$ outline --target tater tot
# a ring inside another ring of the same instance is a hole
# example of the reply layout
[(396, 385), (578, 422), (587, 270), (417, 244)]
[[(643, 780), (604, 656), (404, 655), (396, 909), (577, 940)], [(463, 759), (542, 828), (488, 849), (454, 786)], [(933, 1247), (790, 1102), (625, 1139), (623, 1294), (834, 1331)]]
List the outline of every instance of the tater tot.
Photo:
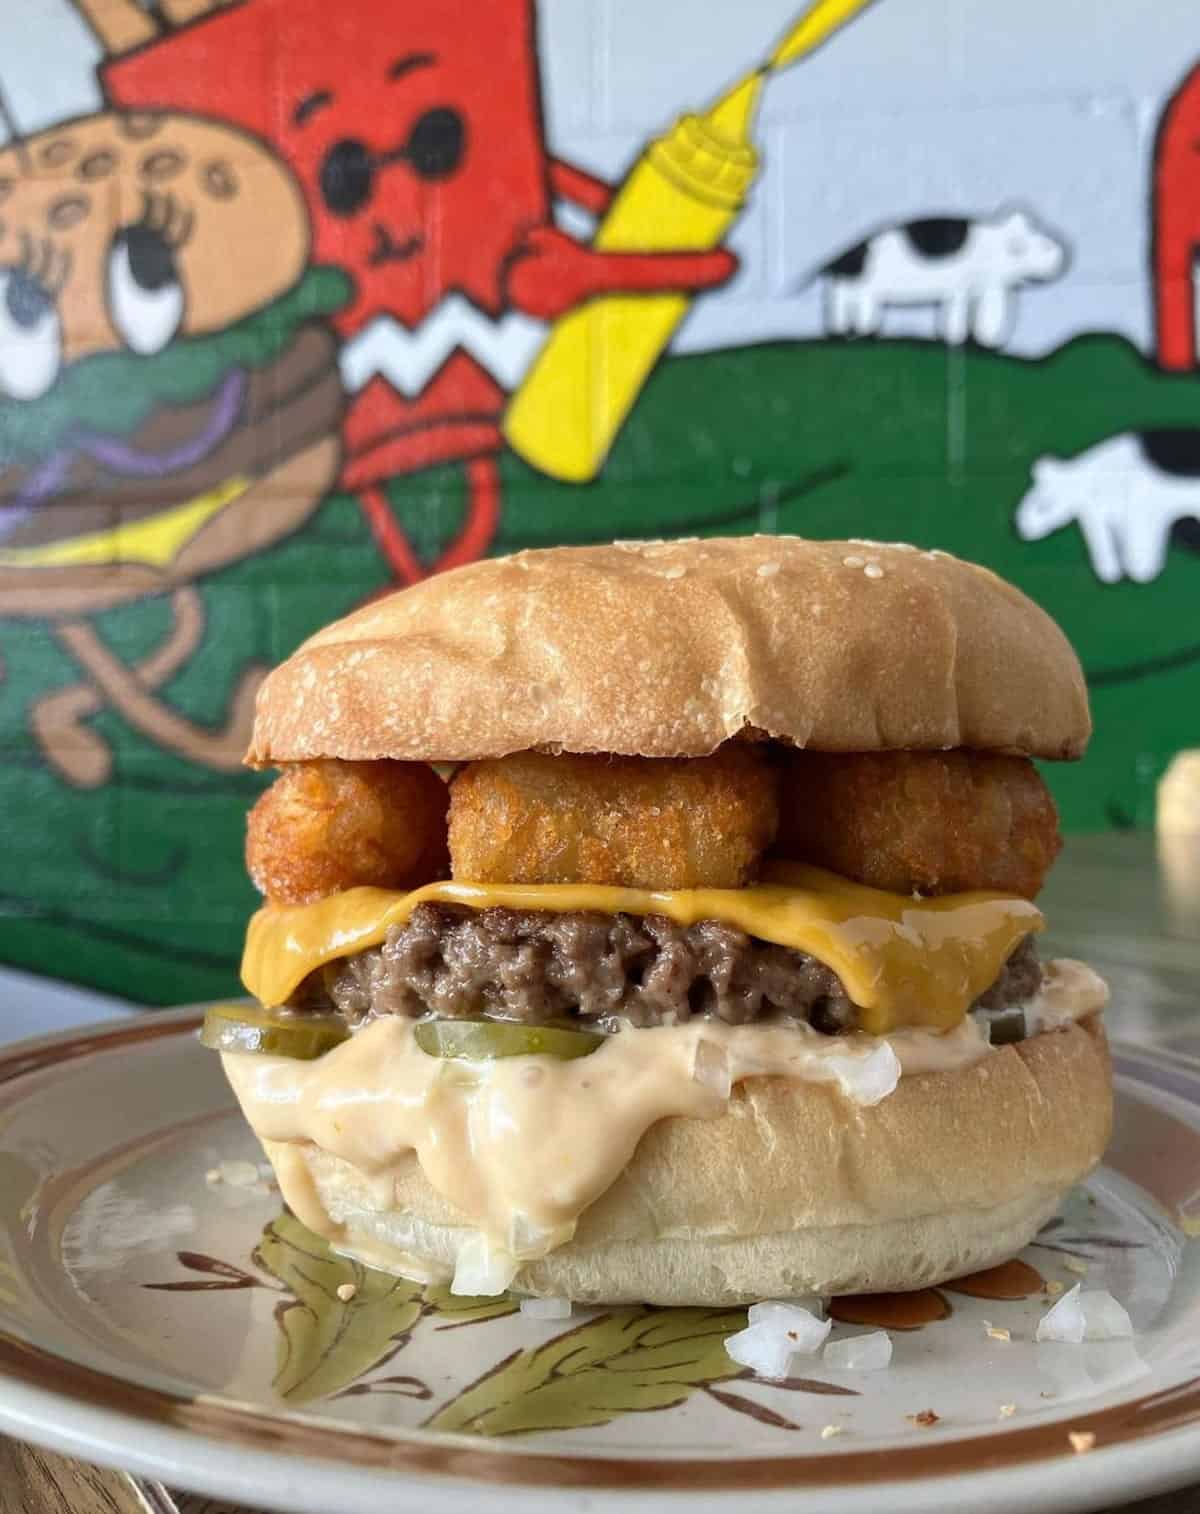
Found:
[(821, 865), (848, 878), (892, 892), (938, 894), (985, 888), (1035, 898), (1061, 846), (1056, 807), (1034, 764), (1025, 758), (958, 750), (942, 752), (824, 753), (789, 751), (781, 777), (779, 834), (775, 850), (779, 856)]
[(247, 818), (246, 867), (258, 890), (272, 900), (300, 905), (357, 885), (407, 889), (447, 874), (446, 821), (448, 794), (445, 783), (425, 764), (387, 760), (352, 762), (327, 759), (291, 765), (259, 799)]
[(656, 759), (528, 752), (467, 765), (451, 784), (449, 831), (453, 877), (459, 880), (540, 884), (591, 883), (649, 888), (738, 887), (756, 877), (761, 855), (774, 837), (777, 822), (776, 773), (769, 761), (750, 745), (735, 745), (697, 759)]

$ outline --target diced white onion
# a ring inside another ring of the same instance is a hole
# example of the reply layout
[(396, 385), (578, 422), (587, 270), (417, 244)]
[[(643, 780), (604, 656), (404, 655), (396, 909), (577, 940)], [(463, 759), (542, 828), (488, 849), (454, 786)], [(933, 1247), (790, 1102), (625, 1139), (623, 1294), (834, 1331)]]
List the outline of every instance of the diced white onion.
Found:
[(1056, 1302), (1039, 1321), (1035, 1334), (1036, 1342), (1053, 1341), (1077, 1344), (1083, 1341), (1085, 1333), (1085, 1321), (1080, 1299), (1080, 1285), (1076, 1284)]
[(569, 1318), (572, 1312), (572, 1305), (570, 1299), (559, 1297), (549, 1297), (545, 1298), (524, 1298), (520, 1304), (520, 1312), (526, 1317), (538, 1320), (557, 1320)]
[(260, 1179), (259, 1169), (255, 1163), (244, 1160), (226, 1160), (221, 1162), (219, 1167), (220, 1179), (230, 1186), (240, 1188), (251, 1188), (258, 1184)]
[(882, 1039), (865, 1055), (836, 1054), (826, 1058), (826, 1064), (834, 1076), (843, 1094), (858, 1105), (871, 1106), (879, 1103), (893, 1092), (901, 1076), (901, 1065), (894, 1049), (888, 1041)]
[(762, 1378), (781, 1379), (788, 1377), (792, 1358), (798, 1355), (814, 1355), (830, 1334), (833, 1322), (820, 1319), (808, 1309), (798, 1304), (767, 1302), (750, 1307), (748, 1328), (726, 1339), (725, 1348), (732, 1360), (751, 1369)]
[(459, 1248), (451, 1290), (452, 1294), (470, 1296), (493, 1296), (503, 1293), (507, 1289), (518, 1269), (517, 1261), (509, 1252), (490, 1247), (484, 1235), (476, 1234), (467, 1239)]
[(1078, 1344), (1084, 1341), (1099, 1341), (1131, 1338), (1134, 1332), (1129, 1315), (1122, 1305), (1106, 1290), (1098, 1289), (1081, 1291), (1081, 1284), (1076, 1284), (1039, 1320), (1035, 1340)]
[(829, 1342), (824, 1349), (823, 1360), (830, 1369), (863, 1372), (881, 1370), (890, 1366), (893, 1350), (891, 1338), (885, 1331), (876, 1331), (846, 1339)]
[(1107, 1290), (1084, 1290), (1080, 1300), (1085, 1320), (1085, 1340), (1111, 1340), (1132, 1338), (1134, 1333), (1129, 1314)]
[(725, 1351), (733, 1361), (752, 1370), (757, 1376), (767, 1379), (783, 1379), (787, 1377), (794, 1351), (785, 1334), (768, 1325), (755, 1325), (725, 1339)]
[[(807, 1295), (783, 1302), (777, 1301), (764, 1301), (751, 1305), (748, 1311), (748, 1320), (751, 1325), (762, 1323), (782, 1323), (784, 1328), (794, 1328), (794, 1318), (797, 1312), (810, 1315), (819, 1323), (823, 1322), (825, 1317), (824, 1301), (818, 1295)], [(821, 1338), (822, 1342), (828, 1333), (827, 1327)]]
[(713, 1090), (721, 1098), (728, 1099), (731, 1093), (732, 1083), (728, 1057), (724, 1048), (714, 1042), (701, 1038), (696, 1044), (691, 1077), (698, 1083)]
[(523, 1260), (543, 1257), (552, 1249), (555, 1242), (554, 1232), (539, 1226), (524, 1212), (516, 1211), (511, 1216), (508, 1235), (508, 1249), (513, 1256)]

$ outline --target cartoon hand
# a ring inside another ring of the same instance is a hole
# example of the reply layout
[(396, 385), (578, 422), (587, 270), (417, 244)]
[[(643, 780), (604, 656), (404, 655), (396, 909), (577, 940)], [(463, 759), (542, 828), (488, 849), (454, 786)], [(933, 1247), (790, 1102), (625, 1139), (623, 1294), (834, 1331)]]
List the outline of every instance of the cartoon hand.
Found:
[(681, 292), (701, 291), (724, 283), (739, 266), (736, 257), (724, 248), (706, 252), (607, 252), (584, 246), (554, 225), (534, 227), (516, 251), (509, 267), (507, 288), (510, 301), (520, 311), (543, 320), (552, 320), (592, 297), (606, 293)]

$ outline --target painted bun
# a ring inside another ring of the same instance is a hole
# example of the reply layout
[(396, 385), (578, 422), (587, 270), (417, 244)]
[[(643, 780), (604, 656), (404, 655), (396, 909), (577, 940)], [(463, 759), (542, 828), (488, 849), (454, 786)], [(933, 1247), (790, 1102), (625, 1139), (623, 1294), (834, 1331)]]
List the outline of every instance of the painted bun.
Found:
[(300, 526), (335, 482), (341, 463), (341, 443), (335, 435), (316, 440), (259, 477), (205, 523), (167, 564), (120, 560), (50, 566), (5, 565), (0, 561), (0, 614), (18, 617), (44, 618), (51, 606), (54, 614), (90, 614), (175, 588), (230, 562), (264, 549)]
[(0, 151), (0, 176), (11, 180), (0, 228), (0, 264), (19, 264), (23, 245), (49, 256), (47, 277), (61, 282), (56, 301), (61, 322), (64, 360), (123, 347), (110, 300), (114, 232), (141, 223), (160, 229), (171, 244), (184, 296), (181, 334), (192, 335), (219, 330), (271, 302), (299, 280), (307, 264), (310, 246), (309, 222), (301, 188), (290, 170), (253, 137), (229, 125), (173, 112), (104, 112), (63, 123)]
[[(649, 1128), (621, 1177), (581, 1217), (575, 1239), (517, 1273), (516, 1291), (588, 1302), (716, 1305), (799, 1295), (912, 1289), (996, 1264), (1026, 1246), (1069, 1189), (1097, 1164), (1110, 1135), (1110, 1060), (1099, 1014), (1078, 1022), (1002, 1048), (966, 1068), (905, 1077), (890, 1097), (847, 1118), (841, 1096), (824, 1085), (754, 1078), (737, 1087), (725, 1115), (713, 1120), (666, 1119)], [(309, 1195), (339, 1226), (336, 1248), (399, 1270), (447, 1279), (468, 1229), (408, 1158), (391, 1189), (313, 1144), (263, 1143), (288, 1195)]]
[(1049, 758), (1078, 758), (1091, 735), (1086, 690), (1078, 659), (1057, 624), (1021, 592), (981, 566), (903, 545), (758, 537), (537, 550), (473, 564), (382, 599), (317, 633), (269, 676), (261, 689), (248, 761), (257, 766), (322, 757), (463, 761), (530, 749), (672, 757), (704, 755), (731, 738), (771, 739), (827, 751), (970, 748)]

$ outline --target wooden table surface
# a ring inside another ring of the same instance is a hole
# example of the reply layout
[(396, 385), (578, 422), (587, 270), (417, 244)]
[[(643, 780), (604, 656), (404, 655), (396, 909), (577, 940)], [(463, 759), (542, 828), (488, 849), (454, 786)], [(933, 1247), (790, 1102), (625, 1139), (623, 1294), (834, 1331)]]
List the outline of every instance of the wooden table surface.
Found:
[[(1107, 1021), (1113, 1037), (1173, 1046), (1200, 1054), (1200, 840), (1181, 840), (1169, 846), (1142, 834), (1116, 833), (1070, 840), (1041, 900), (1049, 921), (1047, 951), (1086, 958), (1107, 977), (1114, 993)], [(177, 1514), (247, 1514), (228, 1505), (146, 1484), (120, 1473), (95, 1468), (15, 1442), (0, 1439), (0, 1514)], [(1112, 1510), (1108, 1514), (1200, 1514), (1200, 1459), (1195, 1486)]]

